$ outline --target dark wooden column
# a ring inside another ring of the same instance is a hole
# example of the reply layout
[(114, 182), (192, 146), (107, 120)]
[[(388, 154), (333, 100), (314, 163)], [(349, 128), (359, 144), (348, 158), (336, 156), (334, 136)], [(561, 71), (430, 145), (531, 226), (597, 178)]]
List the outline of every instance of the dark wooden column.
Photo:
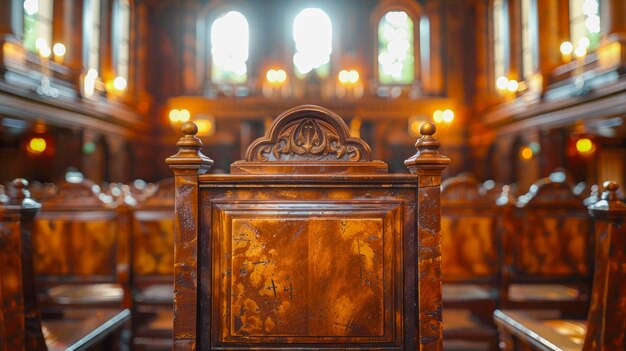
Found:
[[(418, 197), (417, 220), (419, 229), (417, 243), (418, 256), (421, 260), (417, 267), (418, 283), (418, 297), (420, 308), (418, 312), (419, 328), (419, 336), (421, 340), (416, 340), (416, 345), (421, 345), (421, 350), (443, 350), (442, 295), (441, 262), (440, 189), (442, 173), (450, 162), (449, 158), (439, 153), (440, 142), (433, 136), (436, 130), (435, 124), (426, 121), (420, 128), (421, 138), (416, 142), (417, 153), (404, 162), (411, 173), (418, 175)], [(421, 279), (422, 276), (430, 276), (428, 280)]]
[(626, 350), (625, 328), (626, 320), (626, 264), (626, 204), (620, 201), (617, 194), (618, 185), (614, 182), (604, 182), (605, 193), (602, 200), (589, 207), (589, 211), (595, 222), (596, 248), (595, 261), (595, 271), (590, 309), (587, 323), (588, 327), (583, 350)]
[(83, 1), (69, 0), (57, 0), (55, 3), (55, 16), (53, 25), (54, 27), (53, 33), (54, 43), (59, 42), (64, 44), (66, 48), (66, 53), (64, 57), (63, 63), (71, 69), (72, 79), (78, 86), (78, 78), (82, 70), (83, 34)]
[(31, 199), (27, 188), (28, 182), (23, 179), (17, 179), (12, 182), (16, 190), (16, 196), (5, 203), (0, 203), (0, 322), (0, 351), (25, 351), (29, 350), (40, 351), (47, 350), (42, 332), (39, 312), (37, 308), (34, 281), (32, 245), (31, 236), (34, 218), (41, 205)]
[(23, 32), (23, 10), (22, 1), (14, 0), (0, 0), (0, 44), (4, 41), (3, 37), (11, 36), (20, 37)]
[(543, 76), (547, 77), (552, 69), (561, 64), (560, 44), (564, 41), (569, 41), (569, 6), (567, 1), (559, 0), (553, 1), (537, 1), (538, 27), (538, 33), (539, 43), (538, 47), (539, 53), (538, 67)]
[[(187, 122), (182, 126), (182, 130), (185, 135), (177, 143), (179, 150), (177, 154), (167, 158), (166, 162), (173, 171), (175, 178), (175, 222), (174, 226), (175, 244), (175, 256), (188, 258), (184, 263), (176, 263), (174, 273), (177, 278), (174, 283), (174, 349), (180, 351), (185, 350), (195, 350), (197, 337), (196, 332), (197, 321), (196, 300), (198, 284), (197, 259), (198, 247), (198, 210), (199, 206), (198, 175), (206, 173), (212, 165), (214, 161), (201, 153), (202, 142), (196, 136), (199, 128), (192, 122)], [(184, 311), (178, 311), (176, 306), (187, 306), (192, 307)], [(180, 277), (188, 277), (184, 282)], [(186, 304), (176, 302), (186, 300)]]

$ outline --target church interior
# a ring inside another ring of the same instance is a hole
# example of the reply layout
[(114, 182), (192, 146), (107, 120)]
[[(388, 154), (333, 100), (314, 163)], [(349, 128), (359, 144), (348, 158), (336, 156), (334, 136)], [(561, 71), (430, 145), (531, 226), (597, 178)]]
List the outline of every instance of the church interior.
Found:
[(451, 351), (626, 350), (626, 0), (0, 0), (0, 351), (49, 350), (447, 350)]

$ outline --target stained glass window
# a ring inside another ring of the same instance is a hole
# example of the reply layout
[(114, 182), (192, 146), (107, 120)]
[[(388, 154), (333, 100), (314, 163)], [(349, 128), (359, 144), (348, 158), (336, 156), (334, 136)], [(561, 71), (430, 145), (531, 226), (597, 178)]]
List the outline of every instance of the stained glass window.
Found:
[(381, 19), (378, 26), (378, 62), (379, 80), (381, 84), (409, 84), (413, 82), (415, 75), (414, 36), (414, 24), (412, 18), (403, 11), (392, 11), (386, 13)]
[(115, 3), (113, 19), (113, 56), (114, 70), (117, 77), (120, 77), (127, 81), (129, 77), (129, 66), (130, 44), (130, 0), (117, 0)]
[(601, 31), (599, 5), (599, 0), (570, 0), (569, 4), (570, 14), (570, 39), (575, 49), (575, 53), (579, 56), (583, 56), (588, 51), (594, 50), (599, 43), (601, 36)]
[(52, 45), (52, 32), (53, 10), (53, 0), (26, 0), (23, 2), (24, 12), (24, 45), (26, 49), (32, 52), (49, 52)]

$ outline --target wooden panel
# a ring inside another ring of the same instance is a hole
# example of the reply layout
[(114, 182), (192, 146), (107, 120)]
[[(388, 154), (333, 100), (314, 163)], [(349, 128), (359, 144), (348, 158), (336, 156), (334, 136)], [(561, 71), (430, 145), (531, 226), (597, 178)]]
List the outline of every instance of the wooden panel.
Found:
[(526, 213), (526, 216), (518, 218), (524, 235), (518, 235), (512, 248), (515, 259), (514, 269), (524, 275), (551, 276), (562, 276), (575, 275), (584, 276), (589, 274), (589, 262), (588, 247), (590, 239), (589, 219), (582, 210), (577, 214), (557, 209), (547, 210), (531, 213)]
[(115, 279), (118, 238), (118, 227), (114, 212), (103, 212), (101, 213), (91, 213), (85, 216), (55, 213), (43, 213), (35, 220), (35, 228), (36, 234), (33, 238), (35, 273), (48, 279), (52, 276), (94, 276), (109, 277), (109, 280)]
[(328, 203), (292, 203), (280, 206), (266, 203), (244, 204), (216, 204), (214, 218), (221, 218), (214, 230), (220, 251), (214, 256), (223, 279), (219, 291), (222, 296), (230, 296), (230, 303), (221, 300), (220, 311), (220, 343), (234, 342), (298, 343), (361, 342), (393, 342), (393, 331), (397, 328), (394, 311), (398, 308), (392, 297), (402, 291), (401, 281), (396, 282), (394, 278), (392, 253), (401, 251), (397, 246), (400, 204), (380, 204), (375, 207), (366, 203), (337, 204)]
[(469, 279), (479, 277), (489, 277), (497, 274), (500, 270), (496, 244), (494, 240), (494, 232), (496, 217), (486, 215), (481, 217), (470, 214), (466, 216), (457, 216), (447, 215), (444, 208), (441, 222), (442, 240), (442, 264), (444, 281), (451, 281), (464, 278)]
[(136, 211), (134, 214), (133, 233), (135, 244), (133, 247), (133, 273), (140, 276), (155, 275), (173, 275), (174, 271), (174, 259), (173, 255), (174, 251), (174, 242), (173, 231), (174, 225), (173, 210), (168, 211)]

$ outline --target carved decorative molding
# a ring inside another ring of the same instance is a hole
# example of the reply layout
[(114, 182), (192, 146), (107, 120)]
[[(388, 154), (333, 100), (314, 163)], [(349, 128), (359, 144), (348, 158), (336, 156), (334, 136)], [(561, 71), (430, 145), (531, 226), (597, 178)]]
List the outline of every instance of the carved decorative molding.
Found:
[(246, 161), (254, 162), (277, 161), (332, 161), (365, 162), (372, 160), (370, 147), (361, 139), (350, 137), (349, 129), (341, 117), (322, 107), (310, 105), (305, 105), (287, 111), (275, 119), (265, 136), (254, 141), (246, 151)]

